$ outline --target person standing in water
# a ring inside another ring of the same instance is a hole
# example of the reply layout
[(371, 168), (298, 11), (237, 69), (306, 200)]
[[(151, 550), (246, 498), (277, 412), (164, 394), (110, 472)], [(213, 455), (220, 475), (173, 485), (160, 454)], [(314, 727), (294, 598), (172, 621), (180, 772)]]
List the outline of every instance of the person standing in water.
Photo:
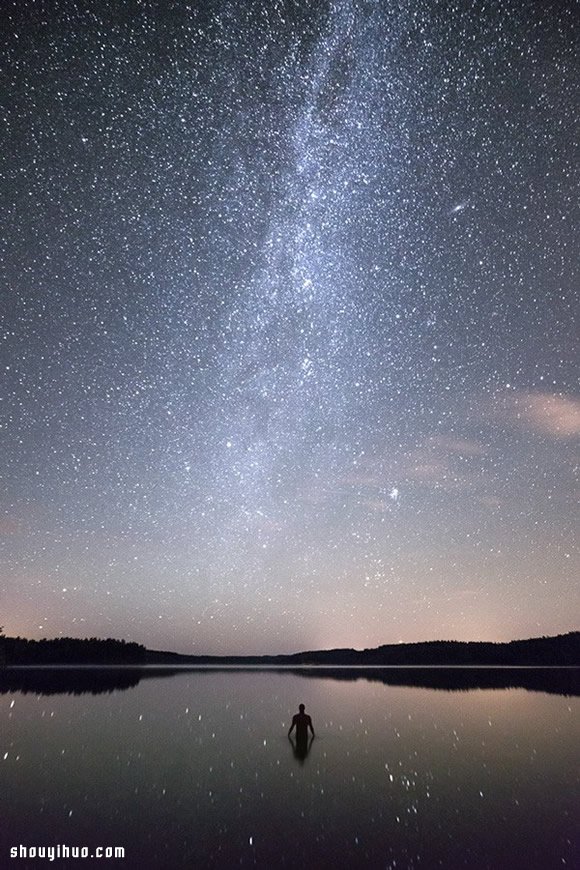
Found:
[(296, 738), (297, 742), (301, 742), (307, 740), (308, 730), (309, 728), (313, 738), (315, 734), (313, 727), (311, 717), (305, 713), (305, 704), (299, 704), (299, 712), (293, 716), (292, 723), (287, 735), (290, 737), (294, 729), (296, 729)]

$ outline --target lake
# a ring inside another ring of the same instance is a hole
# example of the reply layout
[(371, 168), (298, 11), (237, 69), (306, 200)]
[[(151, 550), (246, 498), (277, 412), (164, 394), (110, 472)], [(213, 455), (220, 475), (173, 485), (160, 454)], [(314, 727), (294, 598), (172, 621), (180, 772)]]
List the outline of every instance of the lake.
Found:
[[(10, 859), (10, 847), (53, 846), (124, 847), (126, 859), (104, 862), (109, 866), (153, 868), (209, 867), (320, 868), (548, 868), (580, 867), (580, 706), (576, 671), (510, 677), (475, 669), (441, 677), (439, 671), (346, 671), (138, 670), (21, 671), (6, 669), (0, 681), (0, 786), (2, 799), (0, 867), (80, 866), (77, 860)], [(286, 736), (299, 702), (312, 717), (317, 737), (302, 750)]]

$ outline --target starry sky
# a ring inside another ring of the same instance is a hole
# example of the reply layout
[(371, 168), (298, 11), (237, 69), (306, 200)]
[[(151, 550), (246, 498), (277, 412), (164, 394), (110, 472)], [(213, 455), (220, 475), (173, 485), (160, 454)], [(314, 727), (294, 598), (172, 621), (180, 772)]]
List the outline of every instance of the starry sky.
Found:
[(444, 638), (502, 640), (578, 629), (580, 408), (578, 313), (578, 6), (572, 2), (389, 0), (202, 0), (6, 0), (1, 75), (3, 221), (0, 298), (0, 623), (7, 633), (31, 637), (112, 636), (181, 652), (249, 654)]

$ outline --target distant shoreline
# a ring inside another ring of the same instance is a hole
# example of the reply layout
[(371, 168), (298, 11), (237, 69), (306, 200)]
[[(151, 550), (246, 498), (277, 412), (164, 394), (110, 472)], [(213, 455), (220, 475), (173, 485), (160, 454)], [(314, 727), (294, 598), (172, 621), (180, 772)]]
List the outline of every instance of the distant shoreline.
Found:
[(25, 666), (154, 666), (221, 668), (301, 668), (306, 667), (329, 668), (430, 668), (551, 667), (556, 668), (580, 666), (580, 631), (561, 635), (500, 643), (451, 641), (429, 641), (417, 643), (383, 645), (372, 649), (358, 650), (342, 648), (275, 655), (249, 656), (221, 656), (187, 655), (169, 651), (151, 650), (140, 644), (113, 639), (98, 639), (61, 638), (36, 640), (0, 636), (0, 667)]
[(299, 671), (567, 671), (580, 671), (580, 665), (234, 665), (230, 664), (212, 665), (188, 664), (155, 664), (151, 663), (137, 664), (77, 664), (71, 662), (67, 664), (5, 665), (5, 671), (19, 670), (36, 671), (45, 670), (101, 670), (105, 668), (131, 670), (236, 671), (287, 671), (295, 673)]

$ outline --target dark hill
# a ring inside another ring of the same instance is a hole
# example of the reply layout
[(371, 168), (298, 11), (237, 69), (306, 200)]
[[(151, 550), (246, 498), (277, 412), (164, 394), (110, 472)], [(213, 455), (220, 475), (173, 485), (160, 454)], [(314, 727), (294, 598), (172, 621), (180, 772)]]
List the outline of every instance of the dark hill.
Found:
[(441, 641), (388, 645), (363, 650), (343, 649), (308, 651), (287, 655), (253, 656), (193, 656), (163, 651), (148, 650), (142, 645), (111, 639), (96, 639), (61, 638), (37, 641), (20, 638), (0, 637), (0, 664), (10, 665), (152, 665), (277, 666), (282, 667), (323, 666), (327, 667), (402, 666), (580, 666), (580, 631), (562, 635), (513, 641), (505, 643)]
[(340, 649), (301, 652), (289, 655), (261, 656), (188, 656), (169, 652), (147, 651), (147, 663), (152, 664), (241, 665), (261, 665), (294, 666), (312, 665), (361, 667), (366, 666), (555, 666), (580, 666), (580, 631), (562, 635), (513, 641), (505, 643), (441, 641), (388, 645), (366, 650)]

